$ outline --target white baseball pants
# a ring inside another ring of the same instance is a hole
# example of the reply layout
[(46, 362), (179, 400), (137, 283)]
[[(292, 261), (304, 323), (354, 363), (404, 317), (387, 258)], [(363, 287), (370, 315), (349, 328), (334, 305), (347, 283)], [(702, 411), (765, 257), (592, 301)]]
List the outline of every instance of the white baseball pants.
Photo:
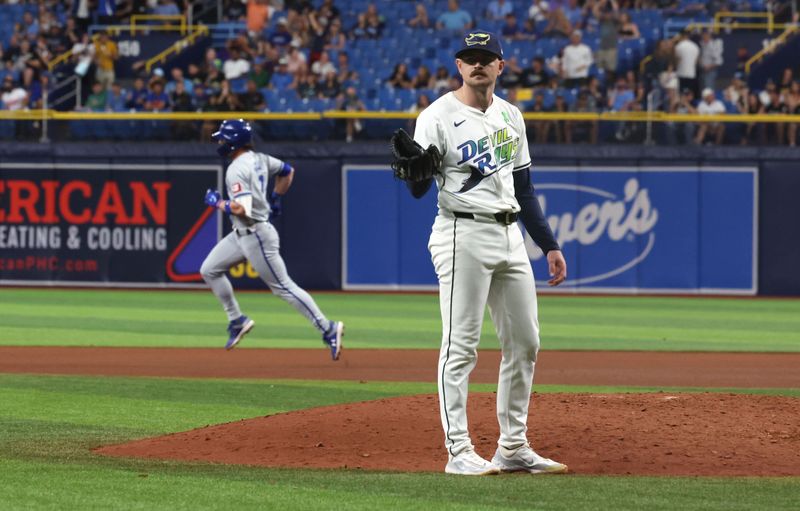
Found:
[(438, 369), (438, 383), (441, 418), (445, 434), (445, 445), (451, 457), (473, 447), (469, 434), (466, 409), (469, 376), (476, 363), (482, 323), (487, 302), (498, 334), (502, 353), (497, 396), (497, 413), (500, 429), (499, 445), (509, 449), (514, 449), (527, 443), (527, 417), (535, 363), (539, 346), (539, 331), (535, 285), (531, 266), (524, 245), (522, 233), (516, 223), (506, 226), (488, 218), (477, 220), (450, 217), (441, 214), (436, 218), (430, 238), (429, 247), (439, 282), (443, 334)]

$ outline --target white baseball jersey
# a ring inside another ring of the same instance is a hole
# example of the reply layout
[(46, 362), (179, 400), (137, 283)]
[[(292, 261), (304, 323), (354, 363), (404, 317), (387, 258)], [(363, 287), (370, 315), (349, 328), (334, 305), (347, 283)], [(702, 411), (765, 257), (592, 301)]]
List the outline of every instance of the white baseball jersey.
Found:
[(237, 157), (229, 166), (226, 173), (226, 186), (229, 198), (235, 200), (248, 195), (252, 196), (251, 220), (231, 215), (232, 224), (236, 228), (247, 227), (256, 222), (264, 222), (268, 220), (271, 209), (266, 195), (267, 185), (270, 178), (280, 172), (284, 165), (283, 161), (265, 154), (249, 151)]
[(476, 213), (495, 213), (509, 210), (518, 212), (520, 208), (515, 196), (512, 172), (529, 167), (531, 162), (522, 115), (518, 108), (495, 95), (491, 104), (485, 112), (462, 103), (451, 91), (435, 101), (418, 116), (414, 138), (424, 149), (433, 143), (443, 155), (443, 162), (436, 180), (439, 191), (438, 202), (440, 210)]

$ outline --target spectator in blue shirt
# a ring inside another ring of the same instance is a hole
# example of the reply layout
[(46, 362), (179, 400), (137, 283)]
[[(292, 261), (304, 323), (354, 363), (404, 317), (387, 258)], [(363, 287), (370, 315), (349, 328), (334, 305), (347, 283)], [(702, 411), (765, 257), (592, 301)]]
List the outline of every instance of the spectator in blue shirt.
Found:
[(291, 33), (288, 29), (286, 18), (279, 18), (276, 23), (276, 27), (274, 32), (268, 36), (268, 40), (272, 45), (281, 49), (286, 48), (292, 41), (293, 37)]
[(184, 88), (186, 92), (190, 95), (193, 93), (194, 85), (192, 81), (184, 77), (183, 69), (176, 67), (171, 70), (172, 81), (171, 79), (165, 86), (165, 94), (171, 95), (175, 91), (177, 83), (180, 82), (184, 84)]
[(577, 0), (568, 0), (567, 5), (563, 6), (563, 11), (566, 17), (571, 24), (576, 28), (580, 27), (583, 20), (583, 13), (581, 8), (578, 4)]
[(127, 110), (127, 92), (123, 89), (119, 83), (115, 82), (111, 85), (111, 89), (107, 97), (107, 109), (113, 112), (123, 112)]
[(50, 76), (46, 73), (42, 73), (39, 80), (33, 82), (29, 89), (29, 97), (28, 99), (30, 108), (35, 109), (40, 109), (44, 108), (44, 91), (48, 90), (50, 81)]
[[(617, 80), (615, 88), (608, 92), (608, 105), (610, 110), (616, 112), (630, 111), (636, 102), (636, 96), (633, 90), (631, 90), (626, 79), (621, 77)], [(628, 139), (630, 135), (630, 130), (625, 122), (615, 123), (615, 138), (620, 141), (624, 141)]]
[(292, 83), (294, 78), (288, 70), (288, 60), (283, 56), (279, 61), (278, 66), (271, 79), (271, 87), (276, 90), (280, 91), (284, 90)]
[(28, 10), (23, 15), (23, 30), (25, 31), (25, 35), (31, 40), (34, 40), (38, 36), (39, 32), (39, 23)]
[(493, 0), (488, 5), (486, 11), (486, 17), (490, 20), (502, 20), (509, 14), (513, 13), (513, 5), (511, 1), (503, 0)]
[(135, 78), (133, 89), (127, 93), (126, 100), (126, 108), (139, 111), (144, 110), (146, 98), (148, 93), (144, 80), (141, 78)]
[(437, 28), (453, 31), (466, 31), (470, 29), (473, 21), (471, 16), (467, 11), (460, 9), (457, 0), (448, 0), (448, 11), (441, 14), (438, 18), (436, 24)]
[(170, 109), (170, 100), (168, 95), (164, 91), (164, 82), (160, 79), (154, 79), (150, 85), (150, 90), (146, 96), (145, 105), (145, 110), (150, 111), (165, 111)]
[(153, 8), (153, 14), (160, 15), (180, 15), (181, 13), (174, 0), (160, 0), (157, 6)]
[(635, 94), (628, 86), (627, 81), (621, 77), (617, 80), (616, 87), (609, 93), (608, 104), (611, 111), (620, 112), (629, 110), (635, 99)]
[(97, 0), (97, 7), (98, 23), (105, 25), (110, 25), (114, 24), (115, 20), (116, 4), (115, 0)]
[(520, 29), (516, 18), (514, 14), (509, 14), (505, 16), (505, 22), (501, 30), (501, 35), (506, 38), (511, 39), (515, 39), (519, 38), (520, 34)]

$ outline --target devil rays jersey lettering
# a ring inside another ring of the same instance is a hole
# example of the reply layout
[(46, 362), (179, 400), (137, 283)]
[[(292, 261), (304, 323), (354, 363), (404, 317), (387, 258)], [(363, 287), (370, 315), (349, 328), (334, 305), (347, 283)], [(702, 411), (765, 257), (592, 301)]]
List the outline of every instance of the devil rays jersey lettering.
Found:
[(515, 197), (512, 172), (529, 167), (531, 163), (523, 118), (518, 108), (497, 96), (493, 96), (492, 105), (484, 112), (461, 103), (452, 92), (438, 99), (422, 112), (417, 120), (414, 138), (424, 148), (433, 143), (444, 155), (440, 174), (436, 175), (439, 209), (477, 213), (491, 213), (510, 210), (519, 211), (520, 207)]

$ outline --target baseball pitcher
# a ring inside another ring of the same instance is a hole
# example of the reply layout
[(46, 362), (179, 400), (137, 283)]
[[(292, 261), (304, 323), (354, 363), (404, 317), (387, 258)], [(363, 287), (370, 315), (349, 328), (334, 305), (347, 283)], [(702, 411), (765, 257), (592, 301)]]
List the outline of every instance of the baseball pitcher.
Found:
[[(454, 58), (463, 81), (462, 87), (439, 98), (418, 116), (413, 141), (401, 129), (392, 137), (395, 175), (406, 181), (413, 195), (418, 198), (425, 194), (435, 179), (438, 189), (438, 211), (428, 245), (439, 282), (443, 334), (438, 369), (440, 411), (449, 458), (444, 472), (465, 475), (484, 475), (502, 472), (559, 473), (568, 471), (566, 465), (541, 456), (532, 450), (527, 438), (528, 408), (539, 344), (539, 330), (534, 278), (517, 219), (521, 219), (527, 231), (547, 255), (552, 287), (566, 279), (566, 263), (534, 193), (529, 174), (531, 163), (523, 117), (517, 107), (494, 95), (495, 81), (505, 65), (499, 39), (492, 33), (474, 29), (461, 40)], [(468, 431), (466, 413), (469, 375), (476, 363), (481, 326), (487, 302), (501, 344), (502, 356), (497, 395), (497, 414), (500, 427), (498, 446), (491, 463), (476, 453)]]
[[(233, 230), (215, 246), (202, 264), (200, 272), (223, 307), (229, 319), (227, 350), (234, 348), (256, 323), (242, 313), (234, 296), (232, 285), (226, 275), (228, 268), (247, 260), (275, 294), (286, 301), (305, 317), (322, 335), (323, 342), (330, 348), (332, 359), (337, 361), (341, 355), (344, 326), (342, 322), (328, 320), (308, 293), (293, 282), (279, 253), (280, 240), (277, 231), (269, 222), (270, 217), (281, 213), (281, 199), (292, 184), (295, 168), (274, 157), (254, 151), (251, 144), (252, 132), (250, 125), (242, 119), (224, 121), (212, 137), (219, 144), (218, 153), (231, 161), (225, 176), (228, 200), (223, 200), (219, 191), (210, 189), (206, 192), (205, 203), (230, 214)], [(274, 189), (268, 201), (266, 188), (270, 178), (274, 178)]]

